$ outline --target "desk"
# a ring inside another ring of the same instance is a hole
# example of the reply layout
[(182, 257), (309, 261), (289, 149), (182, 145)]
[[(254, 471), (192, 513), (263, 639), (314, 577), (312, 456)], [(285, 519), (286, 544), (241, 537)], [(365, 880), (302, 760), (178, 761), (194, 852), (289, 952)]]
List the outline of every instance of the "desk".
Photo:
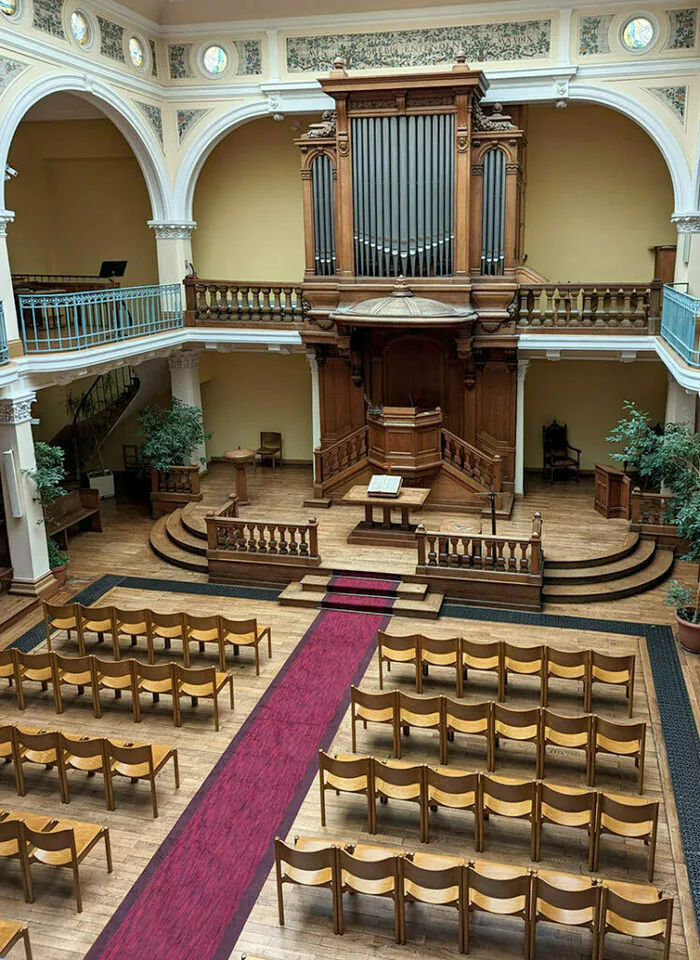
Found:
[(255, 451), (245, 448), (238, 448), (227, 452), (223, 456), (224, 460), (233, 464), (235, 469), (235, 479), (236, 491), (239, 507), (250, 503), (247, 492), (247, 485), (245, 468), (247, 464), (255, 462)]
[[(416, 525), (410, 522), (409, 514), (411, 510), (420, 510), (430, 494), (430, 488), (403, 488), (398, 497), (380, 497), (368, 495), (366, 486), (358, 485), (351, 488), (342, 499), (343, 503), (363, 505), (365, 510), (365, 520), (356, 525), (348, 537), (347, 543), (383, 546), (402, 546), (416, 544), (415, 532)], [(400, 524), (392, 521), (392, 510), (400, 510)], [(375, 521), (373, 511), (377, 508), (382, 510), (382, 521)]]

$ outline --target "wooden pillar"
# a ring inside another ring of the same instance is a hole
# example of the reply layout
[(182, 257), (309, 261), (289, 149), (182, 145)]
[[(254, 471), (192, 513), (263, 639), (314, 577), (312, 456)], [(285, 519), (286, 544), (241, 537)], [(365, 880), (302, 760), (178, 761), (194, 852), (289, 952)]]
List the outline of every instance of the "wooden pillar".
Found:
[(506, 161), (505, 225), (504, 246), (504, 272), (508, 275), (513, 275), (519, 259), (519, 237), (520, 231), (522, 175), (520, 162), (516, 161)]
[(340, 277), (350, 277), (354, 276), (353, 213), (353, 195), (351, 144), (349, 126), (347, 96), (339, 96), (336, 101), (337, 184), (338, 214), (336, 220), (339, 230), (336, 239), (337, 272)]
[(304, 217), (305, 261), (305, 278), (313, 277), (315, 273), (315, 242), (314, 219), (313, 187), (312, 180), (311, 159), (303, 155), (303, 166), (301, 171)]
[(456, 95), (455, 174), (455, 249), (454, 272), (455, 277), (466, 277), (469, 272), (469, 214), (470, 204), (471, 158), (470, 130), (471, 126), (471, 107), (470, 96), (467, 92)]

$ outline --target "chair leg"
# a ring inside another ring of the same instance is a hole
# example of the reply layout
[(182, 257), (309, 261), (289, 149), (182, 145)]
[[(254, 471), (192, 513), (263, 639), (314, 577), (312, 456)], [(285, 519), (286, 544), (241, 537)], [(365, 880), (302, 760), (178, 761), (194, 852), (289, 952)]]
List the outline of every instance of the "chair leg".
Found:
[(179, 763), (177, 748), (174, 748), (173, 753), (174, 773), (176, 790), (180, 788)]
[(219, 721), (218, 700), (217, 693), (215, 689), (213, 696), (214, 712), (215, 727), (215, 731), (219, 732)]
[(33, 957), (29, 937), (29, 932), (27, 927), (25, 927), (22, 932), (22, 936), (24, 943), (26, 960), (33, 960)]
[(105, 843), (105, 851), (107, 867), (107, 873), (113, 873), (113, 866), (110, 837), (108, 828), (105, 828), (103, 836)]
[(257, 640), (254, 646), (255, 652), (255, 656), (256, 676), (260, 675), (259, 651), (259, 643)]
[(321, 826), (324, 827), (326, 826), (325, 792), (323, 778), (323, 773), (321, 772), (319, 776), (320, 800), (320, 806)]
[(234, 710), (234, 692), (233, 677), (230, 675), (228, 680), (230, 689), (230, 706), (231, 710)]
[(152, 800), (152, 804), (153, 812), (154, 819), (158, 818), (157, 797), (155, 777), (155, 774), (151, 773), (150, 780)]
[(278, 855), (276, 858), (276, 882), (278, 906), (278, 917), (280, 926), (283, 926), (285, 922), (282, 885), (281, 866)]
[(268, 658), (271, 659), (272, 657), (272, 649), (271, 630), (269, 627), (267, 631), (268, 641)]
[(25, 703), (23, 686), (22, 682), (21, 675), (17, 670), (15, 674), (15, 679), (16, 693), (18, 704), (20, 710), (25, 710)]
[(82, 913), (82, 900), (79, 875), (78, 863), (74, 859), (73, 864), (74, 888), (76, 902), (77, 912)]

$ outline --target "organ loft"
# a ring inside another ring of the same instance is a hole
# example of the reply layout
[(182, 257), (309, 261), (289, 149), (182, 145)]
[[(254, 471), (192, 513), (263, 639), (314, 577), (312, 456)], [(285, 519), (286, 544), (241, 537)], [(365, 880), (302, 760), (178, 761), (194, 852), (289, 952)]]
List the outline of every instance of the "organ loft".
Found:
[(314, 496), (321, 501), (388, 469), (403, 476), (405, 485), (431, 487), (429, 502), (440, 506), (482, 504), (485, 491), (500, 491), (499, 510), (509, 513), (513, 498), (515, 445), (517, 344), (515, 324), (517, 282), (526, 274), (521, 258), (525, 138), (523, 109), (483, 105), (489, 80), (460, 56), (451, 70), (396, 76), (350, 77), (339, 60), (321, 87), (336, 105), (297, 142), (301, 152), (305, 229), (304, 294), (310, 308), (303, 340), (318, 362), (321, 435), (316, 455)]

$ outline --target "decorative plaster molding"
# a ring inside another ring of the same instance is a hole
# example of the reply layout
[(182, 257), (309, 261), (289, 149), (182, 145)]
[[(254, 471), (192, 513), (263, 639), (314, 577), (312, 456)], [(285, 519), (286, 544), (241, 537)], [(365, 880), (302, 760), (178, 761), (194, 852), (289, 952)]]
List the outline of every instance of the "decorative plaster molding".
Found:
[(4, 90), (15, 76), (27, 68), (27, 64), (22, 63), (6, 57), (0, 57), (0, 92)]
[(124, 63), (124, 35), (125, 29), (123, 26), (98, 15), (97, 19), (99, 24), (100, 32), (100, 53), (105, 56), (113, 60)]
[(675, 215), (671, 217), (671, 222), (675, 224), (679, 233), (700, 233), (700, 213), (693, 214)]
[(242, 76), (261, 75), (263, 71), (262, 64), (262, 41), (255, 39), (250, 40), (235, 40), (234, 42), (238, 55), (238, 62), (237, 75)]
[(669, 21), (669, 37), (664, 49), (676, 50), (681, 49), (692, 49), (695, 45), (696, 35), (697, 13), (696, 7), (681, 9), (666, 10)]
[(583, 56), (606, 54), (610, 53), (609, 36), (610, 26), (613, 19), (613, 14), (601, 16), (582, 16), (579, 21), (578, 55)]
[(15, 220), (15, 211), (5, 210), (0, 212), (0, 238), (7, 236), (7, 226)]
[(527, 372), (531, 361), (522, 359), (517, 361), (517, 371), (516, 376), (518, 382), (524, 382), (526, 378)]
[(148, 225), (155, 233), (156, 239), (190, 239), (193, 231), (197, 226), (196, 221), (167, 221), (149, 220)]
[(181, 143), (186, 136), (190, 129), (194, 126), (210, 111), (205, 109), (178, 109), (176, 114), (178, 135), (178, 142)]
[(137, 105), (148, 121), (156, 135), (162, 147), (163, 144), (163, 136), (162, 113), (161, 108), (152, 104), (136, 101)]
[(671, 109), (678, 119), (683, 122), (685, 118), (687, 95), (687, 86), (665, 86), (663, 87), (647, 88), (647, 91)]
[(24, 397), (3, 399), (0, 400), (0, 424), (7, 425), (16, 425), (27, 422), (32, 420), (31, 406), (36, 399), (36, 394), (32, 393)]
[(171, 371), (176, 370), (197, 369), (199, 365), (199, 352), (183, 350), (168, 357), (168, 364)]

